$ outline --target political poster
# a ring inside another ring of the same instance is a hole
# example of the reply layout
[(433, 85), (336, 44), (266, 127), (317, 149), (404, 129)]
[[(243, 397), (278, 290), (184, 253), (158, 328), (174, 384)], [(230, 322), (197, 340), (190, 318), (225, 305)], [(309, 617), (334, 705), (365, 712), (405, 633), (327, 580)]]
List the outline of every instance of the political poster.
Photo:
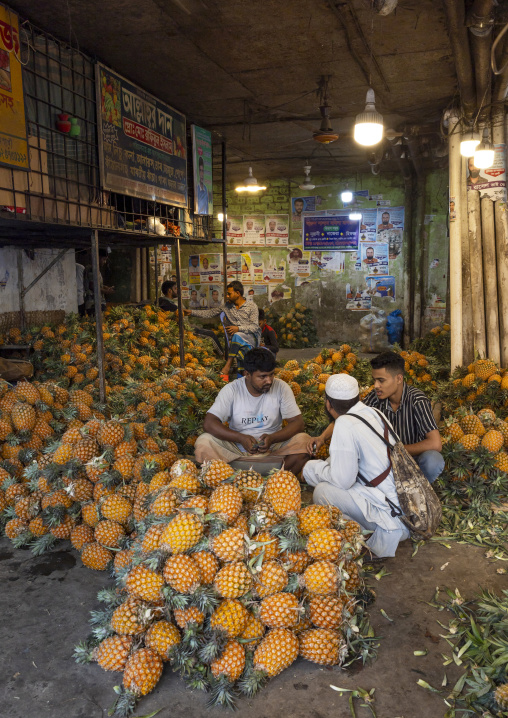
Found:
[(254, 301), (254, 297), (263, 295), (267, 294), (268, 286), (265, 284), (261, 285), (257, 285), (245, 286), (244, 287), (245, 296), (248, 301)]
[(265, 219), (264, 215), (243, 215), (243, 242), (244, 246), (253, 245), (265, 245)]
[(480, 197), (487, 197), (494, 201), (499, 200), (506, 202), (506, 146), (503, 144), (494, 145), (494, 162), (491, 168), (478, 170), (474, 165), (474, 158), (470, 157), (468, 161), (467, 182), (467, 190), (476, 190), (480, 192)]
[(289, 215), (265, 215), (265, 242), (267, 246), (287, 246), (289, 237)]
[(394, 301), (396, 297), (395, 288), (395, 277), (390, 275), (384, 276), (367, 276), (366, 281), (368, 289), (368, 293), (374, 298), (379, 297), (388, 298)]
[(301, 229), (303, 225), (304, 212), (315, 212), (316, 208), (316, 196), (310, 196), (308, 197), (297, 197), (291, 199), (291, 221), (293, 229)]
[(99, 160), (102, 184), (104, 189), (157, 202), (163, 202), (187, 208), (186, 117), (127, 80), (117, 73), (97, 62), (96, 73), (98, 95), (97, 112), (99, 147)]
[(285, 259), (270, 256), (265, 260), (264, 267), (264, 272), (263, 277), (265, 282), (272, 283), (280, 283), (285, 281), (286, 277), (286, 263)]
[(250, 251), (250, 256), (252, 264), (252, 279), (255, 284), (264, 284), (263, 274), (264, 266), (263, 260), (263, 256), (261, 251)]
[(199, 310), (208, 308), (208, 287), (204, 287), (191, 285), (189, 292), (189, 309)]
[(189, 265), (188, 269), (189, 275), (189, 280), (190, 284), (200, 284), (200, 256), (196, 254), (197, 255), (189, 255)]
[(212, 284), (208, 286), (208, 308), (217, 308), (223, 305), (223, 285), (216, 285)]
[(12, 10), (0, 5), (0, 165), (4, 165), (21, 170), (29, 170), (29, 157), (23, 88), (22, 65), (20, 59), (20, 46), (18, 17)]
[(348, 282), (346, 285), (346, 309), (352, 311), (367, 311), (371, 309), (372, 303), (371, 297), (366, 286), (362, 288), (357, 286), (355, 291)]
[(193, 160), (194, 192), (194, 213), (198, 215), (213, 215), (213, 188), (212, 165), (212, 137), (211, 132), (193, 124), (191, 129)]
[(329, 271), (327, 272), (343, 273), (345, 269), (345, 254), (342, 252), (315, 251), (311, 253), (311, 268), (322, 272)]
[(290, 251), (288, 255), (288, 271), (291, 276), (300, 277), (308, 277), (311, 273), (311, 254), (308, 252), (303, 252), (301, 247), (297, 246), (289, 247)]
[(360, 220), (350, 220), (348, 215), (332, 217), (334, 216), (304, 216), (303, 239), (303, 246), (305, 250), (310, 250), (339, 251), (344, 252), (357, 251), (358, 247), (360, 228)]
[(243, 216), (228, 216), (226, 221), (227, 241), (228, 245), (243, 245)]
[(290, 286), (285, 285), (280, 285), (273, 288), (268, 288), (268, 295), (269, 303), (272, 304), (283, 299), (290, 299), (292, 295), (292, 291)]
[(355, 266), (355, 270), (371, 274), (387, 274), (389, 261), (388, 244), (377, 242), (360, 242), (359, 250)]
[(360, 241), (375, 242), (377, 239), (377, 209), (364, 209), (362, 212), (362, 218), (360, 226)]
[(383, 233), (392, 230), (404, 230), (404, 207), (391, 207), (389, 208), (378, 208), (377, 213), (377, 225), (378, 241), (387, 241)]
[(199, 254), (200, 279), (200, 283), (203, 284), (211, 283), (216, 284), (220, 284), (222, 277), (222, 259), (221, 255), (217, 253), (217, 254)]

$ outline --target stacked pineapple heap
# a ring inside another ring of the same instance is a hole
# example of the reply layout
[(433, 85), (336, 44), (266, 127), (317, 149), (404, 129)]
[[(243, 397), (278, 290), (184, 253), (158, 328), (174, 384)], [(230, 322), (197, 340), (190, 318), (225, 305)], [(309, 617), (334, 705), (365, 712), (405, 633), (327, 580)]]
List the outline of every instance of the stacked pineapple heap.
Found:
[(16, 546), (30, 545), (36, 554), (46, 551), (59, 539), (70, 539), (75, 547), (83, 553), (83, 562), (94, 568), (106, 567), (120, 538), (129, 533), (143, 497), (155, 475), (169, 467), (176, 458), (178, 451), (191, 452), (205, 413), (218, 389), (214, 381), (200, 366), (192, 364), (184, 370), (174, 369), (171, 374), (157, 382), (131, 383), (128, 388), (114, 389), (108, 397), (108, 409), (116, 418), (107, 420), (104, 406), (97, 405), (91, 392), (74, 388), (70, 391), (53, 383), (21, 382), (12, 390), (6, 382), (0, 382), (0, 515), (6, 534)]
[(118, 589), (99, 593), (99, 598), (108, 603), (106, 610), (92, 613), (93, 638), (76, 648), (77, 661), (96, 660), (104, 669), (123, 673), (123, 689), (117, 703), (117, 714), (127, 714), (137, 698), (153, 691), (167, 662), (187, 680), (190, 686), (211, 691), (211, 702), (230, 706), (236, 693), (251, 695), (266, 681), (290, 666), (299, 655), (324, 666), (342, 664), (363, 628), (354, 595), (361, 587), (358, 558), (363, 542), (359, 524), (343, 520), (337, 508), (312, 505), (302, 508), (301, 489), (297, 478), (289, 471), (279, 470), (264, 478), (254, 470), (236, 472), (222, 460), (205, 463), (200, 473), (192, 462), (181, 458), (153, 478), (136, 522), (136, 531), (116, 554), (113, 562)]
[(279, 345), (284, 348), (303, 348), (316, 346), (318, 339), (315, 322), (312, 311), (297, 301), (294, 307), (284, 314), (277, 314), (272, 307), (267, 313), (267, 322), (276, 332), (278, 336)]
[[(180, 366), (178, 326), (173, 313), (159, 311), (149, 306), (142, 309), (121, 305), (108, 308), (104, 314), (103, 331), (105, 350), (105, 362), (108, 391), (114, 386), (126, 386), (132, 381), (156, 380), (169, 369)], [(61, 325), (27, 329), (23, 332), (17, 328), (12, 328), (4, 335), (0, 335), (0, 343), (32, 344), (35, 352), (32, 358), (36, 379), (56, 381), (63, 386), (84, 389), (88, 384), (98, 388), (96, 333), (95, 321), (91, 318), (69, 315)], [(220, 368), (217, 358), (213, 356), (212, 346), (209, 340), (198, 338), (191, 331), (185, 330), (186, 365), (196, 363), (203, 367), (216, 369)]]
[(452, 374), (452, 380), (440, 386), (440, 397), (443, 402), (444, 413), (451, 415), (459, 408), (470, 407), (475, 411), (485, 408), (493, 409), (502, 417), (508, 416), (508, 370), (498, 368), (494, 362), (488, 359), (479, 359), (467, 367), (459, 368)]

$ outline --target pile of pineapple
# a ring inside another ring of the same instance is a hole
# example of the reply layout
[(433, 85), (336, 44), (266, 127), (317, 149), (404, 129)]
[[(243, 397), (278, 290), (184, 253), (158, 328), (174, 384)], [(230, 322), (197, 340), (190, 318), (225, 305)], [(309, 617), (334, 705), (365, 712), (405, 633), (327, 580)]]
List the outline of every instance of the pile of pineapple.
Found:
[(277, 314), (272, 307), (267, 313), (266, 321), (276, 331), (278, 338), (279, 346), (283, 348), (303, 348), (316, 346), (318, 340), (315, 323), (312, 311), (308, 308), (297, 302), (291, 310), (285, 314)]
[(456, 370), (448, 384), (440, 386), (440, 394), (445, 411), (450, 414), (462, 407), (470, 407), (477, 411), (483, 408), (491, 408), (504, 417), (508, 415), (508, 370), (498, 368), (494, 362), (488, 359), (479, 359), (468, 366)]
[[(164, 372), (180, 366), (178, 326), (173, 314), (148, 306), (140, 308), (121, 305), (109, 308), (104, 312), (103, 332), (105, 349), (106, 377), (108, 387), (128, 385), (132, 381), (157, 380)], [(29, 344), (33, 346), (34, 353), (30, 360), (34, 363), (35, 377), (42, 381), (53, 380), (66, 387), (84, 388), (89, 385), (98, 387), (96, 330), (94, 318), (69, 315), (61, 325), (27, 329), (24, 333), (16, 326), (0, 337), (0, 345), (6, 343)], [(195, 363), (208, 369), (217, 369), (221, 366), (214, 356), (209, 340), (199, 338), (190, 331), (185, 331), (186, 364)]]
[(100, 593), (99, 598), (108, 604), (104, 611), (92, 613), (92, 637), (75, 649), (77, 661), (95, 660), (106, 670), (123, 673), (123, 689), (116, 706), (117, 714), (126, 715), (137, 698), (151, 692), (161, 677), (166, 662), (183, 676), (191, 687), (210, 691), (212, 704), (231, 705), (237, 693), (252, 695), (268, 679), (279, 674), (300, 656), (323, 666), (342, 664), (359, 629), (355, 595), (361, 587), (358, 558), (364, 541), (358, 523), (343, 520), (338, 508), (313, 505), (302, 508), (301, 487), (295, 475), (282, 469), (265, 478), (252, 469), (238, 472), (222, 461), (211, 461), (198, 470), (190, 460), (179, 459), (153, 477), (145, 492), (140, 512), (136, 516), (136, 532), (127, 540), (117, 540), (114, 567), (117, 589)]
[(52, 382), (20, 382), (12, 390), (6, 382), (0, 382), (0, 515), (6, 534), (16, 546), (30, 545), (36, 554), (44, 552), (59, 539), (70, 539), (74, 547), (82, 552), (83, 563), (95, 568), (105, 568), (118, 546), (118, 541), (132, 530), (136, 517), (142, 516), (142, 501), (157, 474), (167, 469), (176, 459), (178, 452), (191, 453), (205, 414), (218, 388), (202, 367), (192, 364), (185, 369), (176, 369), (158, 382), (131, 383), (128, 387), (112, 387), (108, 399), (108, 408), (95, 403), (92, 391), (77, 389), (68, 390)]

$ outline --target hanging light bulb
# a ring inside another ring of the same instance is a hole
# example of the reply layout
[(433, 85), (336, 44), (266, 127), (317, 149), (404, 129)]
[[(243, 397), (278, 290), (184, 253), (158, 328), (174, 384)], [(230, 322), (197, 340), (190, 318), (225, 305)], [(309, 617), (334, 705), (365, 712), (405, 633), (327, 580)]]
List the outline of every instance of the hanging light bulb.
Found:
[(477, 147), (480, 143), (481, 139), (480, 134), (471, 129), (462, 135), (460, 146), (460, 154), (465, 157), (472, 157), (474, 154)]
[(474, 166), (478, 169), (487, 169), (493, 166), (495, 154), (494, 150), (488, 138), (488, 129), (484, 127), (482, 140), (474, 152)]
[(341, 201), (345, 204), (352, 202), (353, 198), (353, 194), (351, 190), (350, 191), (347, 184), (345, 190), (341, 192)]
[(362, 219), (362, 213), (357, 211), (352, 211), (349, 215), (349, 219), (354, 221), (358, 221)]
[[(224, 214), (222, 213), (218, 213), (217, 218), (220, 223), (222, 223), (224, 220)], [(227, 218), (227, 214), (226, 214), (225, 218), (226, 216), (226, 220)]]
[(251, 192), (253, 193), (267, 189), (267, 187), (259, 185), (256, 178), (252, 175), (252, 167), (249, 167), (249, 174), (242, 184), (236, 187), (235, 190), (238, 192)]
[(375, 104), (375, 94), (373, 89), (369, 88), (367, 92), (365, 110), (356, 116), (354, 130), (354, 137), (355, 141), (364, 146), (370, 146), (378, 144), (381, 140), (383, 136), (383, 118), (381, 114), (376, 111)]

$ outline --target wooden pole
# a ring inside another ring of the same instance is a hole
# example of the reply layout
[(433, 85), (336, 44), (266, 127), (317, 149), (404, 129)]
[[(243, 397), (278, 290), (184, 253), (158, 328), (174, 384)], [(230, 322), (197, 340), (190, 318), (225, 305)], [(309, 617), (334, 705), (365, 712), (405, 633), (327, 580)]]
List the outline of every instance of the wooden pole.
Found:
[[(499, 314), (500, 351), (501, 365), (505, 368), (508, 364), (508, 218), (505, 200), (495, 201), (495, 211), (496, 251), (497, 267), (497, 279)], [(492, 116), (493, 143), (505, 145), (506, 130), (504, 105), (493, 107)], [(506, 147), (505, 149), (505, 161), (506, 159)]]
[(136, 247), (135, 254), (135, 302), (139, 304), (142, 298), (141, 293), (141, 249)]
[(471, 288), (471, 273), (469, 243), (469, 233), (467, 203), (467, 183), (466, 185), (467, 158), (462, 157), (461, 180), (460, 218), (457, 216), (456, 222), (460, 220), (460, 225), (462, 256), (462, 293), (463, 297), (462, 308), (462, 330), (463, 352), (463, 361), (464, 365), (468, 365), (473, 362), (474, 358), (473, 304), (473, 300)]
[(144, 301), (147, 297), (147, 285), (146, 262), (146, 253), (144, 248), (140, 248), (141, 266), (141, 301)]
[(425, 207), (425, 176), (420, 174), (417, 178), (416, 217), (414, 225), (414, 246), (412, 267), (413, 271), (413, 339), (421, 336), (422, 295), (422, 265), (421, 261), (422, 245), (422, 235), (424, 223)]
[(480, 209), (480, 197), (478, 191), (471, 189), (467, 191), (468, 213), (469, 243), (472, 297), (474, 349), (476, 354), (485, 357), (487, 352), (485, 326), (485, 313), (483, 279), (483, 263)]
[(456, 112), (452, 111), (448, 116), (449, 171), (449, 178), (450, 196), (455, 202), (456, 220), (450, 223), (450, 249), (449, 253), (450, 259), (449, 265), (450, 285), (450, 315), (451, 337), (451, 370), (463, 365), (462, 312), (462, 251), (461, 228), (461, 178), (460, 134), (457, 130), (458, 118)]
[(154, 286), (155, 294), (154, 303), (157, 307), (159, 295), (159, 283), (158, 276), (159, 272), (158, 263), (158, 245), (155, 245), (154, 250), (153, 248), (154, 254)]
[(182, 296), (181, 287), (181, 267), (180, 244), (180, 240), (177, 235), (175, 242), (175, 270), (177, 281), (178, 303), (178, 314), (179, 336), (179, 347), (180, 365), (183, 369), (185, 365), (185, 351), (184, 342), (185, 338), (184, 321)]
[(494, 205), (491, 199), (484, 196), (481, 200), (481, 213), (484, 281), (487, 348), (488, 357), (498, 365), (500, 361), (499, 318), (498, 309), (496, 255), (494, 210)]
[(99, 250), (98, 230), (93, 230), (91, 237), (91, 244), (92, 266), (95, 314), (96, 328), (97, 352), (97, 357), (99, 385), (99, 394), (101, 403), (105, 403), (106, 395), (105, 370), (105, 357), (102, 318), (102, 313), (100, 283)]
[[(223, 243), (222, 247), (223, 263), (223, 301), (226, 301), (228, 280), (227, 273), (227, 208), (226, 185), (226, 145), (225, 141), (222, 141), (221, 151), (221, 166), (222, 174), (221, 178), (222, 196), (222, 211), (223, 215), (222, 232)], [(228, 344), (226, 340), (225, 345), (225, 358), (228, 359)]]
[(24, 298), (25, 296), (24, 279), (23, 256), (23, 249), (18, 249), (17, 252), (18, 285), (19, 309), (21, 330), (24, 330), (26, 322), (25, 319), (25, 302)]

